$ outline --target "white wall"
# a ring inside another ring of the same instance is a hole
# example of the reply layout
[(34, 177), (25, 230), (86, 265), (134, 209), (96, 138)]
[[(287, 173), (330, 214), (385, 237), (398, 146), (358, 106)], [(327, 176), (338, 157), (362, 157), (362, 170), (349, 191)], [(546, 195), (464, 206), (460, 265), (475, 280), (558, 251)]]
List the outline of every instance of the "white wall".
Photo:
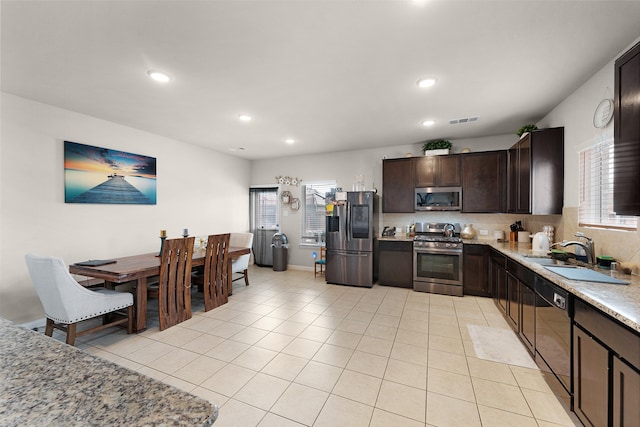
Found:
[[(25, 266), (24, 255), (31, 252), (62, 257), (67, 264), (87, 259), (108, 258), (157, 251), (159, 247), (159, 229), (166, 229), (170, 237), (180, 237), (183, 228), (188, 228), (191, 235), (248, 230), (248, 192), (251, 162), (203, 148), (6, 94), (1, 94), (0, 175), (0, 316), (16, 322), (25, 322), (43, 317), (42, 309), (33, 289)], [(64, 204), (63, 145), (64, 140), (157, 157), (157, 205), (89, 205)]]
[[(275, 176), (289, 176), (302, 178), (302, 184), (311, 182), (333, 180), (346, 191), (351, 191), (355, 175), (363, 174), (367, 191), (374, 188), (382, 195), (382, 159), (403, 157), (408, 154), (415, 156), (421, 155), (421, 144), (408, 144), (374, 149), (350, 151), (316, 155), (297, 156), (278, 159), (257, 160), (252, 162), (251, 185), (275, 184)], [(312, 268), (313, 264), (312, 252), (317, 252), (317, 247), (299, 246), (301, 231), (301, 211), (291, 211), (286, 205), (281, 212), (281, 231), (287, 235), (290, 244), (289, 261), (291, 268), (302, 267)], [(514, 131), (514, 135), (504, 135), (472, 139), (452, 140), (454, 153), (466, 147), (474, 151), (506, 149), (519, 140)], [(282, 190), (292, 191), (294, 197), (300, 198), (300, 187), (283, 186)], [(382, 214), (380, 221), (387, 225), (384, 221)]]

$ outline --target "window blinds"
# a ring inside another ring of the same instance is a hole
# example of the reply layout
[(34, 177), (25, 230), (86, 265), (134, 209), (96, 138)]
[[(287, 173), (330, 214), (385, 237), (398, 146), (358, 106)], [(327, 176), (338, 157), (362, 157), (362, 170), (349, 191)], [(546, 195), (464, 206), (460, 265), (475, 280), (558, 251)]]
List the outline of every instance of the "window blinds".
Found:
[(261, 228), (268, 229), (274, 229), (278, 228), (278, 187), (272, 187), (270, 188), (250, 188), (250, 198), (251, 228), (253, 230)]
[(579, 174), (580, 182), (579, 189), (580, 193), (579, 206), (579, 226), (626, 230), (637, 230), (637, 217), (617, 216), (613, 210), (613, 205), (614, 161), (613, 138), (603, 135), (595, 145), (579, 152)]
[(325, 202), (326, 194), (335, 191), (335, 183), (325, 183), (321, 184), (308, 184), (303, 186), (301, 193), (305, 195), (304, 204), (304, 214), (302, 228), (302, 237), (314, 237), (320, 232), (324, 232), (326, 227), (326, 209)]

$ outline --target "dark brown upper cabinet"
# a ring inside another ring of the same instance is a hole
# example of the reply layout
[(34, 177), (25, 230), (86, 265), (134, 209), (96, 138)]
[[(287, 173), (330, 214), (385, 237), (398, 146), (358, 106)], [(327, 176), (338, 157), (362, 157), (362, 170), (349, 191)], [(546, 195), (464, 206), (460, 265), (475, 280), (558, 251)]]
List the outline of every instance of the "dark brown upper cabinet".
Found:
[(460, 155), (456, 154), (454, 155), (428, 156), (414, 158), (415, 166), (415, 187), (456, 187), (461, 185), (461, 164)]
[(383, 160), (383, 178), (382, 201), (382, 211), (385, 213), (413, 213), (415, 205), (414, 172), (414, 167), (413, 158), (401, 158), (397, 159), (387, 159)]
[(640, 215), (640, 143), (640, 42), (615, 61), (614, 130), (614, 209), (617, 215)]
[(507, 153), (505, 149), (500, 151), (492, 151), (461, 154), (463, 199), (462, 212), (473, 213), (500, 213), (505, 211), (506, 205), (506, 177)]
[(507, 168), (508, 176), (507, 180), (508, 186), (507, 212), (512, 213), (545, 215), (562, 213), (564, 190), (564, 127), (558, 127), (533, 131), (523, 137), (513, 146), (508, 151)]

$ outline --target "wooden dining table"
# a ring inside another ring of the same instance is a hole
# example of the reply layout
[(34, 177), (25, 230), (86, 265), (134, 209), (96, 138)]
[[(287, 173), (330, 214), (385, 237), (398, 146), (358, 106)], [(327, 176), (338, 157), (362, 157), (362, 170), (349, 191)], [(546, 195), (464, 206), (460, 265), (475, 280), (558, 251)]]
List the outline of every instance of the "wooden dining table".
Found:
[[(69, 268), (70, 273), (87, 277), (104, 280), (106, 288), (113, 288), (118, 284), (136, 281), (136, 297), (134, 330), (139, 333), (146, 330), (147, 316), (147, 279), (160, 275), (160, 257), (155, 253), (143, 254), (110, 259), (113, 263), (97, 266), (87, 266), (71, 264)], [(229, 246), (227, 273), (227, 282), (226, 293), (231, 296), (232, 284), (232, 260), (242, 255), (250, 254), (250, 248)], [(204, 266), (206, 250), (198, 247), (193, 250), (192, 268)]]

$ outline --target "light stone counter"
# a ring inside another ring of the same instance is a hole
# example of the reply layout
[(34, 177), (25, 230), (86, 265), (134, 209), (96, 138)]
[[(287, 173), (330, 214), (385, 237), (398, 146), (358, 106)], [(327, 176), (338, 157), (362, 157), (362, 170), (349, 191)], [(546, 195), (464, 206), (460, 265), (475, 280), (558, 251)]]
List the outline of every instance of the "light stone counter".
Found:
[(488, 245), (525, 266), (541, 276), (602, 311), (640, 334), (640, 278), (637, 276), (597, 269), (597, 271), (631, 283), (624, 285), (580, 281), (567, 279), (548, 270), (542, 265), (530, 260), (532, 253), (530, 244), (502, 243), (486, 240), (464, 241), (465, 244), (481, 244)]
[(211, 403), (153, 379), (72, 347), (41, 334), (15, 326), (0, 317), (0, 426), (152, 426), (196, 426), (209, 425), (215, 420), (214, 407)]

